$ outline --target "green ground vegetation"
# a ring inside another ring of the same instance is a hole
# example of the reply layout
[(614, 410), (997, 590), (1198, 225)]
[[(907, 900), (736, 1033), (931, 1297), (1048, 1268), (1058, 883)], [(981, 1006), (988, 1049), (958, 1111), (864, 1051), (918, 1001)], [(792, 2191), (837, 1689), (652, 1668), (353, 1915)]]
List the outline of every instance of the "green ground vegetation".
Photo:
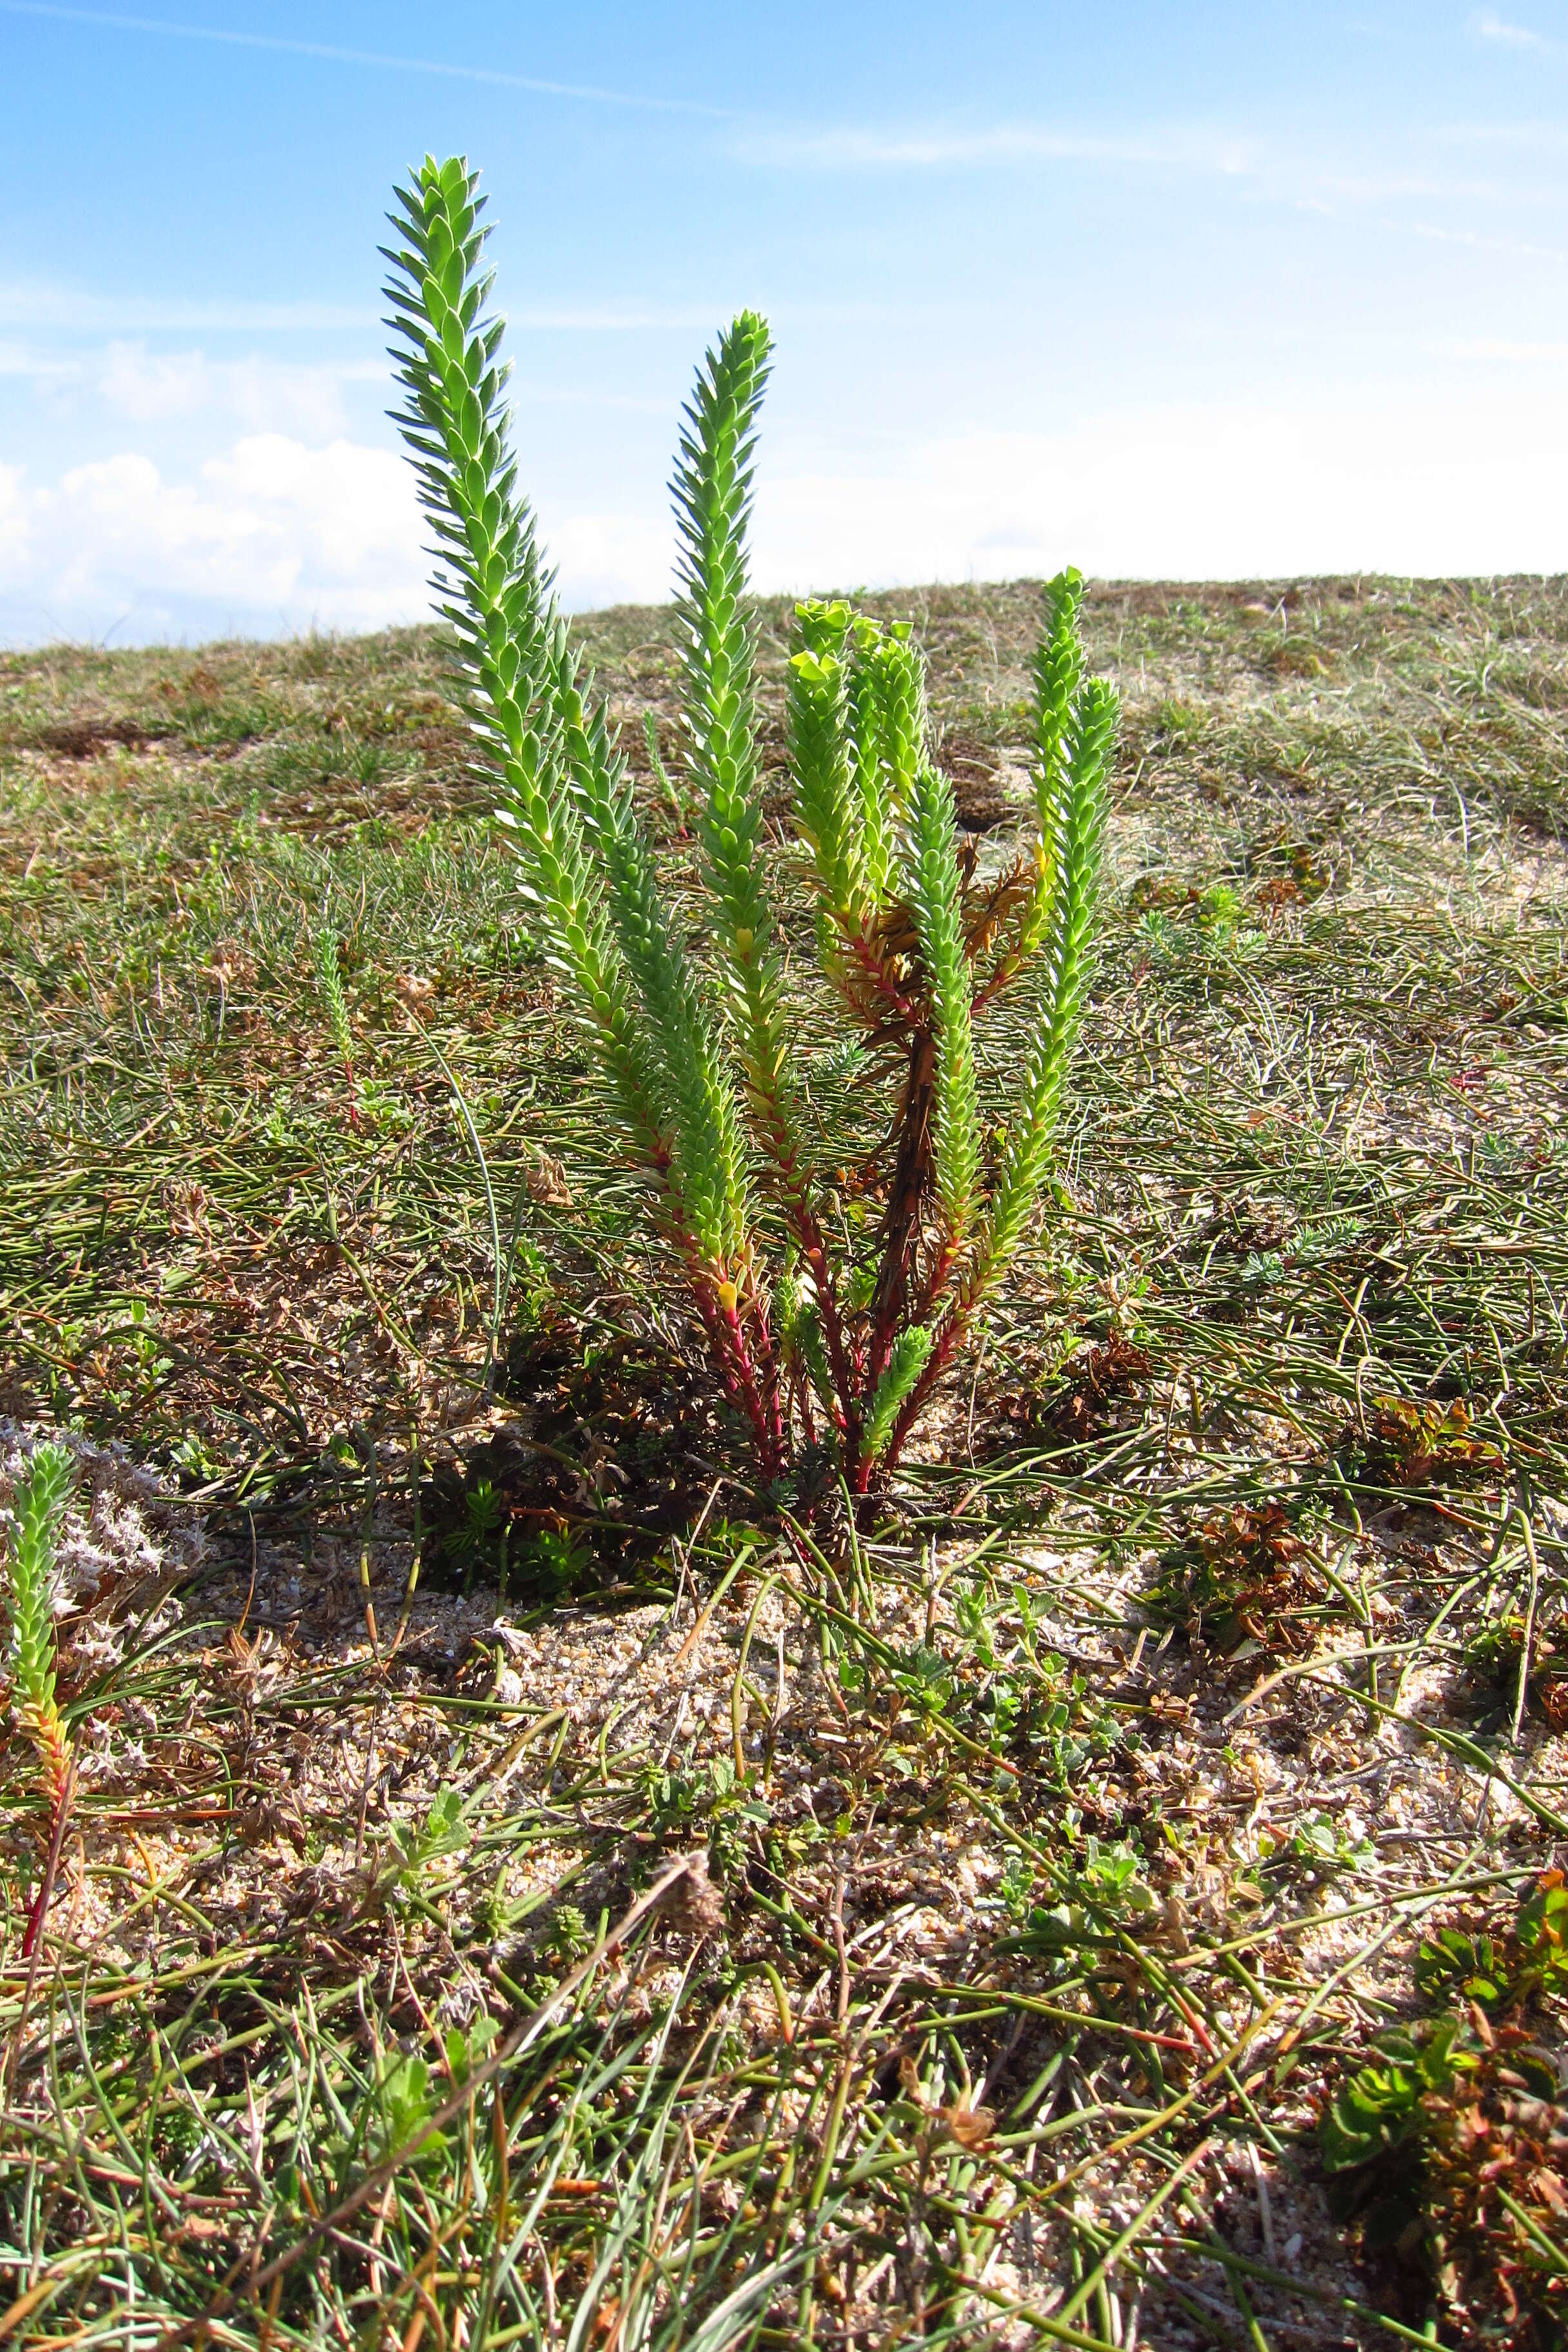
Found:
[[(795, 1535), (749, 1490), (744, 1444), (641, 1230), (598, 1089), (473, 774), (437, 635), (0, 655), (0, 1409), (158, 1465), (207, 1521), (208, 1570), (108, 1664), (63, 1628), (57, 1695), (82, 1769), (38, 1952), (21, 1956), (50, 1809), (19, 1718), (2, 1754), (0, 2333), (30, 2344), (678, 2345), (1069, 2342), (1561, 2342), (1568, 2238), (1555, 1865), (1568, 1858), (1560, 1654), (1567, 1652), (1568, 583), (1362, 581), (1227, 587), (1090, 586), (1085, 656), (1123, 698), (1096, 975), (1050, 1198), (987, 1338), (940, 1390), (877, 1527), (855, 1535), (824, 1493)], [(732, 1659), (720, 1714), (666, 1743), (531, 1705), (485, 1630), (457, 1659), (397, 1634), (433, 1591), (457, 1612), (487, 1595), (542, 1644), (588, 1612), (715, 1610)], [(1024, 819), (1037, 583), (859, 599), (915, 624), (945, 772), (983, 873)], [(679, 896), (700, 855), (675, 757), (679, 655), (668, 611), (618, 609), (578, 625), (622, 735), (667, 886)], [(781, 835), (789, 606), (760, 607), (764, 806)], [(963, 1930), (939, 1962), (868, 1957), (921, 1869)], [(807, 1100), (874, 1140), (880, 1101), (852, 1055), (824, 1051), (797, 1072)], [(1408, 1827), (1306, 1786), (1413, 1759)], [(987, 1150), (1019, 1045), (1004, 1021), (978, 1073)], [(237, 1623), (257, 1547), (296, 1576)], [(963, 1892), (929, 1858), (941, 1839), (995, 1864)], [(813, 914), (805, 882), (780, 916), (804, 976)], [(811, 1670), (815, 1709), (791, 1748), (785, 1674)], [(246, 1867), (272, 1883), (250, 1911), (213, 1891)], [(1288, 2201), (1332, 2221), (1286, 2255)], [(787, 1756), (816, 1756), (816, 1795), (791, 1794)], [(834, 1213), (862, 1214), (847, 1154)]]

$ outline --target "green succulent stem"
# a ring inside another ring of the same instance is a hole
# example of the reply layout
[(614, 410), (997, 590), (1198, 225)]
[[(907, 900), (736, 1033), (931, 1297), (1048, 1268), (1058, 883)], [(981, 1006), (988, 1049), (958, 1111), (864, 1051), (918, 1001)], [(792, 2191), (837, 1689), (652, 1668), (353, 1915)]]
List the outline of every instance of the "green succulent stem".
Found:
[(920, 943), (935, 1048), (933, 1108), (934, 1186), (944, 1227), (944, 1246), (952, 1253), (962, 1247), (968, 1232), (979, 1168), (977, 1097), (971, 1018), (972, 986), (961, 917), (961, 885), (957, 862), (955, 812), (951, 783), (940, 771), (927, 762), (916, 777), (909, 821), (907, 891)]
[(1036, 1199), (1049, 1153), (1091, 971), (1093, 932), (1107, 806), (1107, 784), (1117, 721), (1117, 698), (1102, 681), (1092, 680), (1073, 716), (1065, 765), (1044, 814), (1056, 876), (1043, 944), (1047, 979), (1040, 1018), (1026, 1066), (1021, 1103), (1013, 1123), (970, 1287), (972, 1300), (1011, 1257)]
[(333, 1044), (351, 1087), (354, 1081), (353, 1033), (346, 995), (342, 982), (336, 934), (324, 919), (316, 936), (318, 975)]
[(707, 357), (686, 410), (672, 490), (678, 537), (678, 614), (683, 640), (684, 712), (689, 773), (698, 804), (713, 938), (752, 1113), (773, 1146), (795, 1133), (780, 960), (761, 858), (763, 824), (757, 764), (752, 628), (748, 599), (747, 543), (758, 412), (770, 369), (771, 340), (765, 320), (747, 310), (737, 317)]
[(932, 1345), (932, 1333), (921, 1325), (910, 1325), (899, 1334), (890, 1352), (889, 1363), (879, 1380), (867, 1425), (861, 1475), (864, 1479), (888, 1448), (900, 1412), (929, 1360)]
[(413, 457), (437, 568), (432, 585), (458, 642), (459, 673), (479, 753), (503, 792), (502, 814), (522, 856), (525, 894), (540, 910), (551, 960), (568, 980), (571, 1003), (598, 1045), (618, 1111), (641, 1159), (655, 1171), (668, 1167), (671, 1149), (655, 1111), (651, 1058), (568, 785), (556, 694), (565, 635), (539, 553), (532, 513), (518, 492), (503, 395), (510, 370), (499, 356), (503, 322), (484, 316), (492, 279), (479, 268), (485, 238), (477, 176), (461, 158), (429, 159), (395, 194), (401, 245), (384, 248), (397, 375), (405, 401), (395, 417)]

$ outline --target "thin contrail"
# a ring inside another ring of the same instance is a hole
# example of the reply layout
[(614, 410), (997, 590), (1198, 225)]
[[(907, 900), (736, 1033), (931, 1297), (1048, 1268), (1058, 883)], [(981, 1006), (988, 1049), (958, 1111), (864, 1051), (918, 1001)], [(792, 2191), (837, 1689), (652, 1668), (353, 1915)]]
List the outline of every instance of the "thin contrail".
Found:
[(717, 120), (732, 120), (732, 110), (686, 100), (614, 90), (595, 86), (575, 85), (500, 70), (363, 50), (302, 40), (50, 4), (50, 0), (0, 0), (1, 13), (304, 57), (319, 60), (435, 76), (572, 100), (653, 111), (686, 113)]

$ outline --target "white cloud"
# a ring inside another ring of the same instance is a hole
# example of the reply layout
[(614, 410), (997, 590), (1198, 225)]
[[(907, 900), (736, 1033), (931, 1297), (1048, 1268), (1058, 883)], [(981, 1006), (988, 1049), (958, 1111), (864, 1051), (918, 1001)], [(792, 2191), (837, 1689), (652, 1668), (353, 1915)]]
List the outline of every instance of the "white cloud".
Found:
[(21, 467), (0, 465), (0, 583), (8, 572), (19, 572), (26, 563), (27, 539), (26, 509), (23, 490), (23, 471)]
[(311, 625), (360, 630), (419, 616), (428, 605), (419, 520), (410, 470), (398, 455), (338, 439), (316, 449), (279, 433), (243, 437), (189, 481), (168, 481), (148, 457), (132, 451), (69, 470), (53, 488), (28, 488), (17, 469), (0, 469), (0, 636), (96, 635), (117, 621), (127, 637), (246, 629), (268, 635)]
[[(379, 331), (384, 323), (379, 311), (319, 303), (193, 302), (134, 295), (110, 296), (54, 281), (0, 279), (0, 327), (89, 336), (142, 337), (154, 334), (251, 333), (305, 334)], [(610, 304), (508, 310), (512, 327), (542, 331), (642, 331), (710, 326), (713, 305)]]
[(1500, 18), (1494, 12), (1481, 12), (1474, 21), (1477, 33), (1483, 39), (1515, 49), (1540, 53), (1552, 51), (1559, 46), (1532, 30)]
[(100, 395), (112, 409), (133, 422), (144, 423), (195, 414), (207, 406), (212, 397), (210, 372), (201, 352), (150, 356), (144, 346), (117, 341), (110, 346), (97, 383)]
[(1426, 222), (1415, 222), (1409, 225), (1410, 233), (1428, 241), (1453, 246), (1474, 251), (1501, 253), (1516, 258), (1545, 260), (1559, 264), (1568, 260), (1568, 250), (1520, 240), (1489, 236), (1467, 230), (1451, 229)]
[[(1568, 456), (1550, 364), (1535, 376), (1517, 372), (1481, 389), (1295, 408), (1147, 407), (1053, 434), (977, 433), (880, 442), (871, 450), (774, 442), (763, 457), (754, 523), (755, 583), (768, 592), (1045, 575), (1069, 561), (1100, 576), (1272, 577), (1361, 570), (1438, 575), (1568, 569)], [(0, 467), (0, 641), (52, 636), (198, 637), (238, 630), (268, 636), (312, 625), (361, 631), (427, 613), (426, 566), (411, 473), (396, 451), (267, 433), (245, 436), (185, 478), (170, 478), (142, 453), (74, 468), (51, 488), (29, 487), (17, 467)], [(664, 503), (651, 482), (646, 503), (626, 511), (540, 500), (542, 533), (572, 606), (661, 599), (669, 593), (674, 538)]]
[(79, 379), (82, 372), (79, 361), (63, 354), (40, 352), (27, 344), (0, 341), (0, 378), (17, 378), (38, 383), (58, 383)]
[(733, 134), (728, 144), (736, 160), (774, 167), (816, 169), (935, 168), (1059, 161), (1142, 166), (1173, 166), (1234, 176), (1257, 167), (1257, 142), (1207, 131), (1181, 129), (1137, 134), (1110, 134), (1004, 123), (973, 131), (884, 131), (852, 125), (818, 129), (749, 127)]
[(229, 415), (251, 432), (294, 431), (317, 441), (333, 436), (343, 428), (342, 386), (355, 381), (389, 383), (389, 370), (379, 360), (289, 367), (256, 353), (236, 362), (210, 362), (201, 349), (153, 354), (141, 342), (117, 341), (110, 344), (98, 377), (98, 391), (110, 409), (132, 422), (145, 424), (215, 412)]
[(1435, 353), (1460, 359), (1522, 365), (1561, 362), (1568, 359), (1568, 341), (1511, 341), (1496, 338), (1478, 338), (1469, 340), (1434, 343), (1430, 347)]
[(316, 303), (195, 303), (132, 294), (106, 296), (54, 281), (11, 279), (0, 281), (0, 325), (37, 330), (54, 328), (74, 334), (144, 334), (155, 332), (321, 332), (376, 328), (381, 323), (376, 310)]
[(1258, 577), (1370, 570), (1431, 575), (1563, 569), (1568, 561), (1568, 460), (1552, 399), (1529, 405), (1454, 400), (1316, 410), (1154, 409), (1096, 422), (1061, 436), (984, 435), (915, 443), (872, 472), (822, 462), (762, 473), (755, 536), (759, 583), (781, 590), (1047, 574), (1068, 561), (1100, 576)]
[(241, 439), (226, 460), (216, 460), (203, 469), (214, 499), (243, 514), (274, 540), (275, 560), (293, 595), (303, 579), (313, 578), (384, 606), (389, 594), (405, 606), (412, 595), (416, 612), (424, 607), (426, 562), (422, 551), (422, 527), (410, 468), (399, 453), (336, 441), (316, 451), (278, 434)]
[(1385, 203), (1415, 198), (1445, 201), (1495, 201), (1505, 194), (1517, 202), (1522, 193), (1517, 189), (1503, 190), (1497, 183), (1475, 180), (1458, 181), (1407, 173), (1349, 175), (1324, 174), (1316, 184), (1324, 194), (1358, 203)]
[[(1300, 148), (1239, 131), (1201, 124), (1100, 131), (1007, 122), (977, 127), (740, 125), (727, 137), (726, 151), (737, 163), (789, 171), (858, 173), (968, 171), (1064, 163), (1119, 172), (1175, 172), (1239, 184), (1243, 193), (1326, 213), (1345, 205), (1421, 200), (1475, 204), (1511, 199), (1542, 202), (1541, 194), (1489, 180), (1450, 177), (1380, 158), (1377, 170), (1348, 170), (1332, 147)], [(1439, 134), (1448, 140), (1485, 138), (1484, 128), (1460, 126)]]
[(658, 602), (670, 594), (674, 552), (673, 528), (664, 509), (653, 506), (646, 513), (541, 514), (541, 527), (551, 562), (558, 565), (563, 599), (574, 609), (585, 610), (625, 602)]
[(689, 329), (710, 330), (716, 314), (716, 305), (679, 307), (623, 307), (508, 311), (510, 327), (533, 331), (595, 332), (629, 332)]
[(1447, 142), (1558, 152), (1568, 142), (1568, 130), (1563, 125), (1546, 121), (1490, 122), (1472, 121), (1453, 122), (1437, 128), (1432, 135)]

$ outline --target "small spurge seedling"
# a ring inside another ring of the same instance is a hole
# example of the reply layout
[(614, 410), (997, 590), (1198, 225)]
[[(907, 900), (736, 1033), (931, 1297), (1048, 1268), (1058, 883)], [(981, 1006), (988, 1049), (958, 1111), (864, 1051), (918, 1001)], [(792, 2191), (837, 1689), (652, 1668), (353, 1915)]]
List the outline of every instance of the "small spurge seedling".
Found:
[(74, 1459), (64, 1444), (47, 1443), (38, 1445), (15, 1495), (16, 1526), (9, 1563), (8, 1599), (11, 1619), (11, 1703), (16, 1717), (35, 1754), (39, 1790), (46, 1806), (46, 1863), (25, 1930), (22, 1956), (30, 1958), (41, 1929), (50, 1891), (53, 1862), (69, 1807), (75, 1764), (67, 1728), (56, 1697), (54, 1589), (57, 1538), (70, 1487)]

